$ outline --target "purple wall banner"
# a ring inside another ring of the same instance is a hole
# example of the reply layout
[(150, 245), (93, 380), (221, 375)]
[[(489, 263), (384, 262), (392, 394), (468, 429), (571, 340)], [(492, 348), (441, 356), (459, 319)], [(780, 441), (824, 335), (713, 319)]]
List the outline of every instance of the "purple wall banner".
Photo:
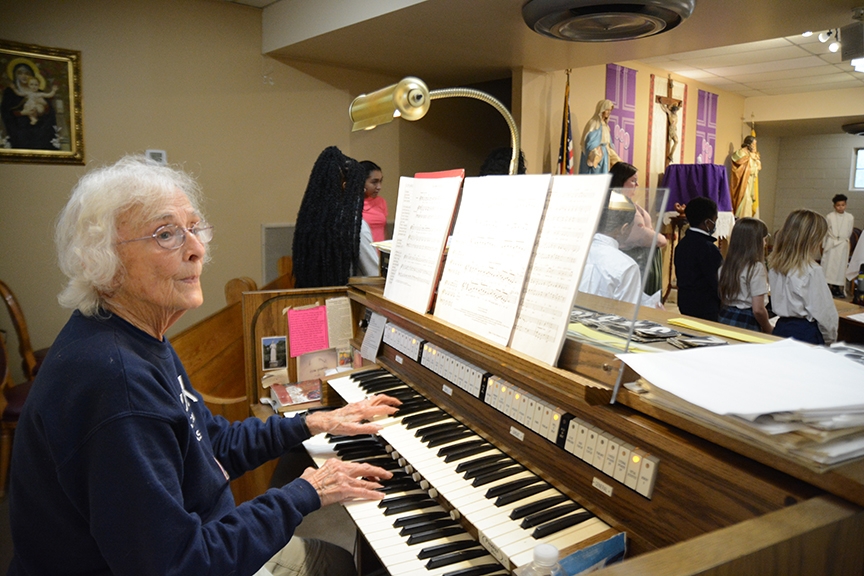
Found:
[(636, 70), (613, 64), (607, 64), (606, 77), (606, 98), (614, 103), (614, 108), (608, 122), (613, 146), (619, 157), (624, 161), (633, 164), (633, 144), (635, 137), (636, 81)]
[(702, 90), (698, 90), (698, 97), (696, 131), (696, 164), (713, 164), (716, 150), (716, 138), (717, 116), (718, 95)]

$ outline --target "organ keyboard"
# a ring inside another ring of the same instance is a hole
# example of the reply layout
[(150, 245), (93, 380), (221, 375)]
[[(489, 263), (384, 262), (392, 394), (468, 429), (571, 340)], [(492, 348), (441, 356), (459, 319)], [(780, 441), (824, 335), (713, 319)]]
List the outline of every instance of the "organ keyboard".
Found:
[[(403, 401), (402, 412), (378, 422), (383, 428), (378, 438), (342, 439), (337, 444), (319, 437), (305, 444), (318, 465), (329, 457), (381, 463), (381, 458), (391, 458), (407, 476), (398, 475), (394, 481), (404, 492), (386, 498), (382, 504), (363, 502), (350, 503), (345, 507), (391, 574), (426, 574), (418, 569), (418, 563), (430, 546), (412, 546), (396, 537), (401, 526), (390, 524), (388, 516), (395, 509), (405, 516), (443, 512), (449, 516), (428, 520), (431, 533), (451, 531), (432, 542), (432, 546), (471, 541), (473, 547), (443, 554), (455, 558), (477, 556), (459, 562), (452, 571), (479, 565), (508, 571), (530, 562), (535, 544), (546, 541), (566, 553), (598, 540), (598, 535), (611, 536), (615, 533), (608, 525), (446, 413), (428, 402), (425, 398), (384, 370), (376, 370), (330, 380), (329, 385), (348, 403), (376, 393), (395, 395)], [(435, 569), (443, 561), (440, 554), (420, 564)]]
[[(366, 528), (366, 517), (384, 518), (376, 504), (353, 502), (347, 507), (391, 573), (423, 574), (430, 559), (466, 551), (466, 555), (437, 560), (430, 573), (443, 574), (465, 568), (500, 574), (527, 559), (525, 550), (508, 548), (526, 539), (490, 513), (487, 500), (465, 484), (464, 467), (451, 477), (453, 461), (441, 464), (437, 454), (443, 448), (478, 452), (464, 458), (478, 465), (512, 460), (513, 476), (493, 481), (480, 489), (509, 484), (510, 492), (543, 490), (525, 497), (551, 502), (568, 516), (585, 515), (583, 521), (543, 538), (551, 539), (586, 528), (601, 530), (594, 540), (619, 532), (627, 533), (629, 559), (596, 573), (602, 576), (637, 573), (650, 575), (707, 574), (767, 575), (774, 574), (862, 574), (864, 526), (864, 463), (858, 461), (819, 474), (790, 459), (708, 427), (683, 414), (648, 404), (625, 390), (616, 405), (607, 404), (619, 361), (608, 351), (567, 341), (558, 367), (552, 367), (463, 332), (431, 316), (412, 312), (384, 299), (378, 286), (358, 285), (347, 288), (355, 320), (370, 310), (385, 317), (389, 325), (404, 331), (410, 347), (385, 342), (376, 363), (409, 388), (399, 390), (412, 405), (409, 410), (427, 426), (450, 426), (426, 431), (439, 446), (416, 449), (420, 441), (403, 422), (408, 416), (391, 419), (377, 439), (363, 438), (360, 444), (320, 444), (317, 451), (354, 457), (375, 445), (394, 454), (377, 455), (403, 470), (388, 496), (407, 497), (392, 505), (410, 508), (420, 500), (421, 512), (395, 508), (383, 524)], [(261, 337), (286, 334), (284, 307), (321, 303), (321, 294), (313, 289), (243, 293), (243, 305), (248, 393), (255, 414), (264, 415), (257, 399), (267, 394), (261, 387)], [(393, 531), (392, 518), (419, 516), (449, 536), (411, 546)], [(434, 370), (417, 359), (413, 350), (427, 345), (460, 361)], [(650, 461), (652, 476), (630, 476), (625, 459), (613, 458), (614, 447)], [(516, 390), (527, 398), (524, 410), (504, 409), (487, 388), (491, 381), (500, 396)], [(324, 389), (326, 403), (333, 403), (340, 384), (337, 379)], [(433, 556), (417, 559), (417, 545)], [(359, 349), (363, 334), (358, 328), (353, 345)], [(451, 510), (458, 510), (459, 525), (451, 524)], [(585, 430), (586, 442), (568, 435)], [(664, 321), (662, 312), (652, 312), (652, 320)], [(289, 375), (296, 379), (296, 369), (289, 363)], [(511, 509), (515, 503), (503, 501), (501, 508)], [(436, 498), (426, 502), (430, 489)], [(549, 433), (557, 424), (558, 436)]]

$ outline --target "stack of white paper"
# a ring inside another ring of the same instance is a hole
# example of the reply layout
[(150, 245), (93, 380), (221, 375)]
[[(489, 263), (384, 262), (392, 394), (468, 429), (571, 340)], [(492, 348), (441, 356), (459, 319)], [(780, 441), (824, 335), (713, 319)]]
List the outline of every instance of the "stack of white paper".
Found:
[(807, 462), (827, 466), (864, 455), (864, 366), (823, 348), (810, 346), (790, 339), (770, 344), (747, 344), (670, 352), (650, 355), (622, 354), (621, 359), (648, 382), (649, 399), (665, 406), (705, 420)]

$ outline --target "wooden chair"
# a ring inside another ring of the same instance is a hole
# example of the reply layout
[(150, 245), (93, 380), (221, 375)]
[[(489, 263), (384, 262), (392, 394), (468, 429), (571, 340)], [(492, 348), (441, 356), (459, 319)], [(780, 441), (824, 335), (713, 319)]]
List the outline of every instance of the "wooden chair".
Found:
[(33, 380), (43, 359), (47, 353), (48, 347), (34, 351), (31, 345), (29, 333), (23, 311), (13, 293), (4, 282), (0, 279), (0, 291), (17, 335), (19, 346), (19, 352), (22, 359), (22, 370), (27, 381)]
[(5, 403), (0, 420), (0, 497), (5, 496), (10, 465), (14, 432), (25, 401), (32, 385), (32, 381), (13, 386), (9, 372), (7, 351), (4, 338), (0, 338), (0, 377), (0, 390)]

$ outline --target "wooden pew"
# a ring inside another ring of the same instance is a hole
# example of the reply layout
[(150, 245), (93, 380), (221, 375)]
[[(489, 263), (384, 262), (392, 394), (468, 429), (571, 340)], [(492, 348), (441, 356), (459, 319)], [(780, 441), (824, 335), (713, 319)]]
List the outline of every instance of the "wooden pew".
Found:
[[(255, 280), (243, 277), (230, 280), (225, 287), (226, 307), (180, 332), (169, 339), (183, 364), (195, 389), (201, 393), (206, 405), (214, 415), (225, 417), (229, 421), (241, 420), (250, 416), (250, 401), (246, 394), (243, 333), (242, 292), (258, 290)], [(231, 482), (231, 487), (237, 505), (265, 492), (269, 486), (277, 461), (273, 460)], [(264, 289), (288, 289), (293, 287), (291, 257), (283, 257), (280, 261), (280, 272), (287, 272), (268, 284)]]

